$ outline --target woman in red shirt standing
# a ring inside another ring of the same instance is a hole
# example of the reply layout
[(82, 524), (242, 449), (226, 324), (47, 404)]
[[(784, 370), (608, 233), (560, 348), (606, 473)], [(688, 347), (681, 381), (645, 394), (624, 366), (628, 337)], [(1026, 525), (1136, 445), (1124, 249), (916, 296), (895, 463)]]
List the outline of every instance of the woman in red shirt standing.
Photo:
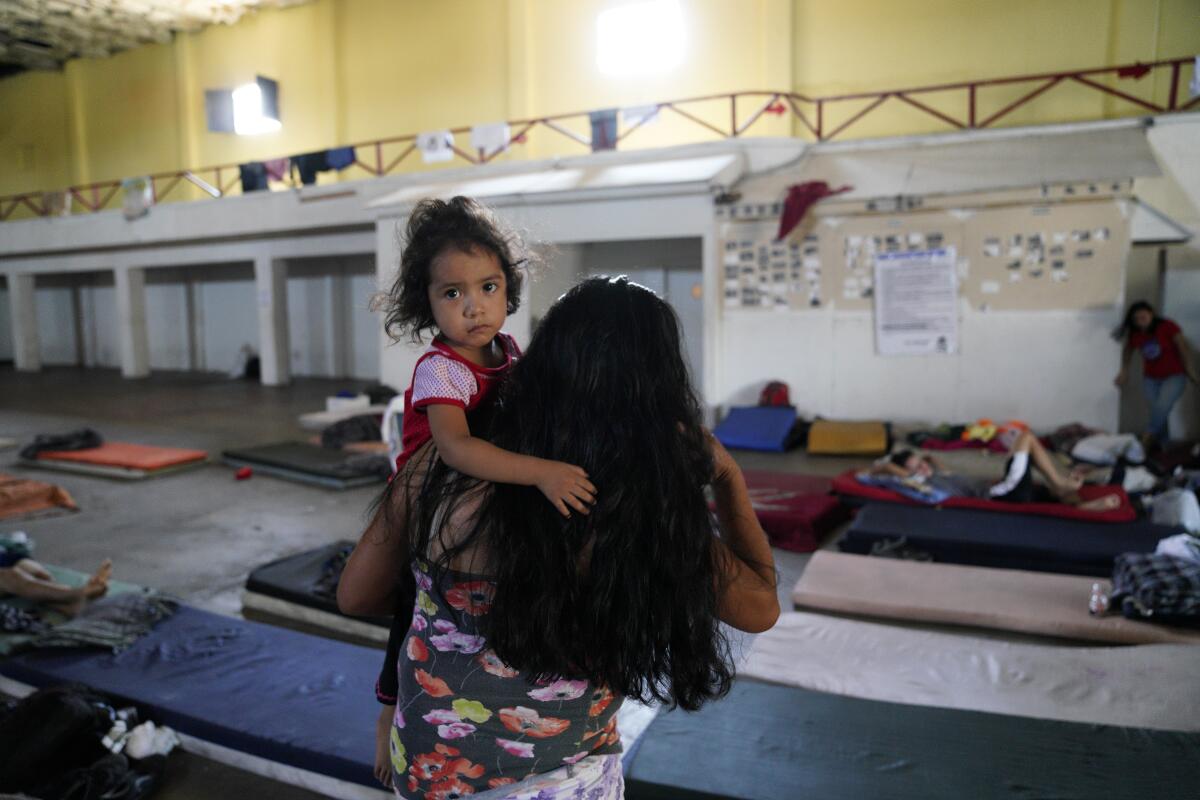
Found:
[(1130, 306), (1122, 324), (1114, 331), (1114, 338), (1124, 342), (1121, 370), (1115, 380), (1117, 386), (1123, 385), (1127, 377), (1128, 365), (1134, 350), (1140, 351), (1143, 362), (1143, 388), (1150, 407), (1150, 420), (1147, 434), (1151, 444), (1162, 444), (1168, 440), (1168, 421), (1171, 409), (1184, 393), (1187, 378), (1200, 385), (1196, 370), (1191, 361), (1186, 340), (1177, 324), (1172, 320), (1158, 316), (1147, 301), (1137, 301)]

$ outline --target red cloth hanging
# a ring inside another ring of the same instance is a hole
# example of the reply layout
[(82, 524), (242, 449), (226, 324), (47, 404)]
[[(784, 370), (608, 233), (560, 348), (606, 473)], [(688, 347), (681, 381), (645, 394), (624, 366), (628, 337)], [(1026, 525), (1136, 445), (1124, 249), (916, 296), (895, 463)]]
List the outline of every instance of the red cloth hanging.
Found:
[(799, 224), (811, 206), (818, 201), (827, 197), (850, 191), (853, 187), (846, 185), (833, 190), (825, 181), (811, 181), (791, 186), (784, 202), (777, 239), (782, 240)]

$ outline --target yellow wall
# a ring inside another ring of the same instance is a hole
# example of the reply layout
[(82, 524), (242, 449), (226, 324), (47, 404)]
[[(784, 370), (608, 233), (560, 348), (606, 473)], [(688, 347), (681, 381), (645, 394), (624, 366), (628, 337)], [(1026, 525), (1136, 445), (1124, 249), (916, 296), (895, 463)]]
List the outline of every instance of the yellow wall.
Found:
[[(838, 0), (795, 0), (793, 22), (793, 84), (796, 90), (814, 96), (828, 96), (874, 89), (899, 88), (1051, 72), (1200, 54), (1200, 5), (1193, 0)], [(1003, 118), (1003, 126), (1086, 120), (1137, 113), (1139, 107), (1076, 84), (1062, 84)], [(884, 105), (846, 131), (849, 138), (947, 130), (946, 124), (891, 98)], [(983, 119), (1037, 87), (1037, 83), (980, 89), (977, 119)], [(1120, 91), (1166, 104), (1166, 72), (1159, 77), (1113, 83)], [(918, 96), (923, 102), (956, 118), (966, 119), (965, 97), (961, 92)], [(826, 120), (836, 126), (866, 105), (866, 101), (848, 101), (830, 106)]]
[(75, 178), (70, 171), (71, 153), (66, 86), (61, 73), (37, 72), (0, 80), (0, 195), (31, 189), (65, 186)]
[[(734, 91), (787, 89), (824, 95), (1191, 55), (1200, 52), (1200, 4), (1192, 0), (681, 0), (686, 22), (685, 62), (667, 75), (635, 79), (601, 76), (595, 60), (595, 15), (620, 0), (318, 0), (309, 4), (250, 15), (234, 26), (218, 26), (108, 58), (75, 60), (58, 73), (23, 73), (0, 82), (0, 195), (187, 167), (231, 164), (425, 130)], [(258, 138), (206, 132), (203, 89), (234, 87), (258, 74), (279, 80), (283, 131)], [(1076, 87), (1059, 86), (1002, 121), (1005, 126), (1091, 119), (1134, 113), (1129, 104)], [(881, 136), (945, 130), (944, 124), (892, 100), (846, 132), (846, 137)], [(656, 123), (636, 131), (621, 147), (648, 147), (717, 137), (669, 112)], [(584, 152), (578, 143), (543, 129), (509, 157), (521, 158)], [(1120, 89), (1162, 102), (1166, 95), (1165, 77), (1120, 82)], [(749, 135), (799, 135), (802, 127), (786, 118), (764, 117)], [(985, 89), (979, 98), (982, 118), (1028, 88)], [(720, 127), (730, 121), (727, 102), (687, 107)], [(923, 97), (927, 103), (957, 116), (965, 115), (962, 96)], [(833, 126), (862, 107), (862, 103), (830, 107), (826, 125)], [(739, 109), (743, 120), (756, 106), (749, 99)], [(384, 153), (387, 162), (404, 148), (393, 144)], [(400, 169), (424, 168), (414, 155)], [(342, 179), (363, 177), (353, 168)], [(586, 122), (570, 127), (586, 135)]]

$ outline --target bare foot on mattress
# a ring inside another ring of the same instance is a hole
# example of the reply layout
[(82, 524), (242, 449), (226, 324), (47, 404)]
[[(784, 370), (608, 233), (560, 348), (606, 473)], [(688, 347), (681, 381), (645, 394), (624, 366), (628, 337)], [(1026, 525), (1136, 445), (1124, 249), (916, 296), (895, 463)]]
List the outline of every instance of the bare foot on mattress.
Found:
[(1078, 490), (1082, 487), (1083, 483), (1082, 478), (1072, 473), (1055, 484), (1052, 488), (1054, 492), (1062, 502), (1076, 503), (1078, 498)]
[(108, 589), (108, 585), (112, 571), (112, 563), (110, 559), (105, 559), (97, 570), (92, 574), (84, 585), (73, 590), (70, 596), (60, 601), (52, 601), (48, 603), (59, 612), (69, 617), (74, 617), (79, 614), (88, 603), (105, 595)]
[(106, 594), (112, 571), (112, 559), (105, 559), (97, 570), (88, 580), (82, 588), (82, 595), (85, 600), (90, 600), (98, 598)]
[(1120, 505), (1120, 498), (1114, 494), (1110, 494), (1092, 500), (1080, 503), (1077, 508), (1085, 511), (1094, 512), (1103, 512), (1117, 509)]

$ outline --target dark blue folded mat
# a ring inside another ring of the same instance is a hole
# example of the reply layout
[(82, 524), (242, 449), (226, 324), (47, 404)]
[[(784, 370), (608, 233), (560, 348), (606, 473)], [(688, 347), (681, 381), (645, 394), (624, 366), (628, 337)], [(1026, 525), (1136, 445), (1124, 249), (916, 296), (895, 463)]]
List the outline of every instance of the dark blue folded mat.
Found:
[(1095, 576), (1110, 576), (1116, 555), (1126, 552), (1153, 552), (1158, 541), (1182, 530), (1143, 521), (1124, 523), (1098, 523), (1023, 514), (1003, 514), (965, 509), (941, 509), (893, 504), (869, 504), (863, 507), (837, 546), (844, 552), (867, 554), (883, 550), (885, 554), (899, 555), (925, 553), (937, 562)]
[(183, 607), (132, 647), (117, 655), (92, 649), (50, 650), (25, 653), (0, 661), (0, 673), (14, 680), (38, 687), (66, 682), (79, 682), (139, 707), (147, 717), (197, 738), (279, 763), (378, 789), (379, 785), (372, 776), (375, 722), (379, 707), (372, 690), (380, 667), (380, 651)]
[(797, 421), (795, 408), (788, 406), (760, 407), (733, 407), (727, 416), (713, 431), (714, 436), (727, 448), (779, 452), (785, 452), (792, 444), (791, 435)]
[(727, 697), (693, 713), (675, 711), (660, 713), (645, 732), (626, 775), (626, 800), (737, 798), (749, 800), (886, 798), (890, 800), (1049, 800), (1152, 800), (1198, 796), (1196, 766), (1200, 761), (1200, 734), (1075, 723), (875, 701), (739, 680)]

